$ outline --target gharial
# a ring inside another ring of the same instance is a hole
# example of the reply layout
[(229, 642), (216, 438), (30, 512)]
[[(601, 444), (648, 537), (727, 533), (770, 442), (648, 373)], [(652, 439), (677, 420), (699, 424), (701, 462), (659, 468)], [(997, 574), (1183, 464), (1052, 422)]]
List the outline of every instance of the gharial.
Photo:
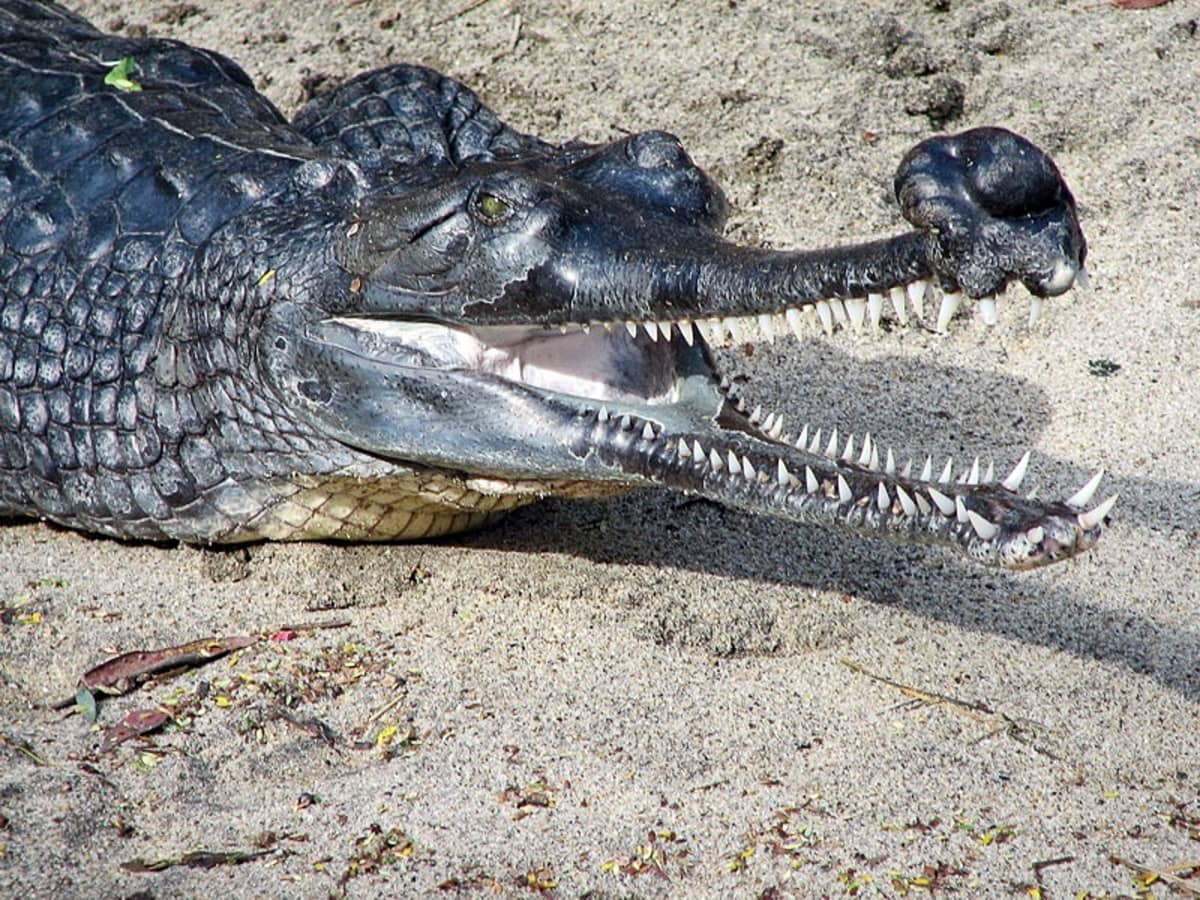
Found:
[(923, 141), (905, 156), (895, 177), (896, 198), (915, 231), (829, 251), (789, 252), (736, 246), (719, 236), (728, 208), (722, 193), (669, 134), (650, 130), (609, 143), (552, 145), (504, 126), (464, 85), (422, 67), (397, 64), (356, 76), (286, 120), (225, 56), (172, 41), (109, 36), (53, 3), (2, 0), (0, 27), (0, 511), (125, 538), (221, 543), (265, 539), (407, 540), (469, 529), (545, 495), (596, 497), (633, 487), (661, 486), (769, 516), (893, 538), (947, 544), (984, 563), (1023, 569), (1071, 556), (1096, 544), (1115, 497), (1089, 509), (1098, 477), (1066, 501), (1039, 500), (1018, 493), (1029, 454), (1002, 480), (987, 466), (900, 465), (879, 443), (806, 427), (785, 435), (781, 417), (749, 413), (715, 371), (708, 344), (768, 337), (809, 326), (858, 328), (922, 314), (930, 281), (943, 291), (936, 327), (944, 330), (963, 298), (976, 298), (984, 320), (995, 319), (995, 295), (1017, 280), (1033, 295), (1031, 315), (1081, 277), (1086, 250), (1074, 199), (1050, 157), (1003, 128), (982, 128)]

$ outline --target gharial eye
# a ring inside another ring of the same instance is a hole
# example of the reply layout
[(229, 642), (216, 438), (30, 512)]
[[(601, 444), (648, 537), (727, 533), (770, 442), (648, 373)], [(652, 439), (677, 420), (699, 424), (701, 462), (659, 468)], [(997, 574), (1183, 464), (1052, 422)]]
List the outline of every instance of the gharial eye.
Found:
[(503, 199), (491, 193), (479, 192), (474, 199), (474, 211), (481, 220), (489, 224), (494, 224), (505, 218), (510, 211), (510, 205)]

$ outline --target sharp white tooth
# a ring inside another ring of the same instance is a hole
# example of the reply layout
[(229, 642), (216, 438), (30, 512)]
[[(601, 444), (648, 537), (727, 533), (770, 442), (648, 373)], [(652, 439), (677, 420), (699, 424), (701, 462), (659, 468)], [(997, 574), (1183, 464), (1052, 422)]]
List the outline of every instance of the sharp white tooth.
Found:
[(998, 316), (997, 304), (994, 297), (982, 297), (978, 303), (978, 311), (983, 323), (987, 326), (992, 326), (996, 324)]
[(943, 296), (936, 324), (936, 331), (944, 333), (948, 331), (949, 323), (959, 308), (962, 297), (961, 293), (955, 292), (946, 292)]
[(877, 445), (873, 445), (871, 451), (871, 457), (867, 467), (874, 471), (879, 471), (881, 468)]
[(930, 481), (932, 478), (932, 456), (927, 456), (918, 479), (922, 481)]
[(633, 426), (632, 418), (627, 414), (621, 417), (619, 421), (619, 427), (623, 430), (631, 430)]
[(753, 481), (757, 479), (757, 472), (748, 456), (743, 456), (741, 462), (741, 468), (743, 476), (748, 480)]
[(906, 492), (902, 486), (898, 485), (895, 488), (897, 496), (905, 515), (912, 518), (918, 514), (918, 507), (910, 495)]
[(581, 329), (584, 334), (590, 334), (590, 331), (592, 324), (591, 322), (586, 322), (581, 324)]
[(931, 508), (928, 501), (919, 493), (915, 493), (915, 498), (920, 515), (927, 516), (931, 514)]
[(752, 318), (748, 317), (730, 317), (725, 319), (735, 343), (753, 343), (758, 339), (757, 329)]
[(902, 325), (908, 325), (908, 314), (905, 300), (906, 296), (906, 292), (904, 288), (896, 286), (890, 289), (889, 294), (889, 298), (896, 315), (898, 322)]
[(833, 313), (831, 308), (829, 302), (822, 300), (816, 302), (816, 310), (822, 327), (827, 336), (832, 336), (833, 332)]
[(978, 456), (976, 456), (967, 476), (966, 483), (970, 485), (978, 485), (980, 482), (980, 461)]
[(597, 415), (598, 422), (605, 423), (609, 421), (610, 417), (609, 412), (605, 406), (601, 406)]
[(906, 479), (910, 479), (914, 462), (914, 460), (910, 457), (906, 462), (901, 471), (901, 476)]
[(943, 515), (949, 517), (955, 514), (956, 510), (955, 502), (947, 496), (934, 488), (928, 487), (926, 490), (930, 497)]
[(883, 297), (881, 294), (869, 293), (867, 302), (870, 321), (873, 330), (878, 330), (882, 319), (883, 307)]
[(794, 444), (799, 449), (806, 449), (807, 446), (809, 427), (806, 422)]
[(814, 494), (818, 492), (820, 488), (820, 483), (810, 466), (805, 466), (805, 484), (807, 493)]
[(995, 467), (994, 460), (989, 459), (987, 467), (982, 478), (983, 483), (990, 484), (995, 481)]
[(757, 405), (750, 414), (749, 419), (752, 424), (757, 425), (762, 421), (762, 409), (761, 405)]
[(765, 418), (762, 421), (760, 426), (763, 431), (769, 431), (771, 427), (773, 427), (775, 419), (775, 415), (773, 412), (767, 414)]
[(1030, 452), (1026, 451), (1010, 473), (1001, 483), (1003, 487), (1010, 491), (1016, 492), (1020, 487), (1025, 476), (1030, 459)]
[(650, 321), (649, 320), (642, 323), (643, 328), (652, 341), (657, 342), (659, 337), (658, 322)]
[(677, 451), (678, 455), (681, 459), (688, 459), (692, 457), (692, 453), (688, 446), (686, 440), (680, 440)]
[(824, 454), (827, 458), (836, 459), (838, 451), (839, 436), (836, 427), (832, 432), (825, 450)]
[(1081, 508), (1090, 502), (1104, 474), (1104, 470), (1102, 467), (1081, 489), (1065, 501), (1067, 504), (1076, 508)]
[(785, 315), (788, 326), (794, 335), (798, 338), (802, 338), (803, 322), (803, 316), (800, 309), (794, 307), (787, 309)]
[(865, 320), (866, 312), (866, 304), (863, 300), (857, 299), (846, 299), (845, 306), (851, 326), (856, 333), (860, 332)]
[(709, 457), (709, 461), (711, 468), (715, 471), (721, 471), (724, 467), (724, 462), (714, 447), (710, 452)]
[(808, 452), (815, 455), (820, 452), (821, 442), (821, 430), (819, 427), (815, 432), (811, 441), (807, 448)]
[(863, 439), (863, 446), (856, 464), (864, 467), (869, 465), (872, 444), (869, 433), (865, 433)]
[(668, 321), (660, 321), (657, 323), (659, 332), (663, 340), (670, 342), (672, 334), (672, 322)]
[(777, 464), (777, 481), (779, 485), (785, 487), (789, 485), (791, 480), (791, 475), (784, 462), (781, 458)]
[(955, 498), (956, 519), (961, 524), (966, 524), (969, 520), (967, 515), (968, 511), (961, 497), (957, 496)]
[(1036, 326), (1042, 315), (1044, 304), (1044, 300), (1039, 297), (1032, 297), (1031, 299), (1028, 322), (1028, 326), (1031, 330)]
[(698, 460), (703, 460), (705, 456), (705, 452), (698, 440), (693, 440), (692, 450), (693, 452), (693, 457)]
[(929, 283), (925, 280), (918, 280), (907, 285), (905, 289), (909, 301), (918, 319), (923, 318), (925, 313), (924, 308), (924, 303)]
[(886, 454), (886, 460), (884, 468), (885, 473), (891, 475), (895, 474), (896, 468), (896, 460), (892, 448), (889, 447)]
[(851, 433), (847, 438), (846, 444), (841, 456), (841, 460), (848, 462), (852, 461), (854, 454), (854, 437)]
[(891, 506), (891, 499), (884, 485), (880, 482), (877, 489), (877, 499), (876, 497), (877, 506), (880, 512), (887, 512)]
[(950, 483), (953, 477), (953, 457), (949, 457), (946, 462), (938, 481), (944, 484)]
[(999, 532), (999, 527), (973, 511), (969, 510), (967, 512), (969, 520), (974, 530), (979, 537), (984, 540), (992, 540)]
[(774, 343), (776, 337), (773, 318), (772, 314), (759, 314), (757, 318), (758, 329), (763, 338), (769, 343)]
[(767, 432), (769, 436), (775, 439), (779, 439), (783, 432), (783, 416), (779, 415), (776, 420), (775, 423)]
[(1025, 535), (1026, 539), (1030, 541), (1032, 544), (1037, 545), (1041, 543), (1045, 536), (1045, 532), (1044, 528), (1040, 526), (1037, 526), (1028, 530)]
[(693, 323), (690, 320), (684, 319), (676, 323), (682, 337), (688, 346), (694, 346), (695, 336)]
[(644, 440), (649, 441), (655, 440), (655, 432), (651, 424), (647, 422), (643, 429), (642, 435)]
[(849, 504), (853, 499), (853, 493), (848, 483), (840, 473), (837, 477), (837, 483), (840, 503), (845, 504)]
[(727, 451), (728, 467), (732, 474), (741, 474), (741, 469), (738, 458), (734, 452), (732, 450)]
[(842, 302), (839, 298), (829, 298), (828, 302), (834, 319), (839, 324), (844, 328), (848, 326), (849, 320), (846, 310)]

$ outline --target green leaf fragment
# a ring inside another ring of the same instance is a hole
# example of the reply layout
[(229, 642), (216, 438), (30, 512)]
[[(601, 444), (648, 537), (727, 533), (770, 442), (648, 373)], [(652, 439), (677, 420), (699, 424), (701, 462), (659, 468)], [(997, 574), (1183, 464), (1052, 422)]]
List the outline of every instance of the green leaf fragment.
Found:
[(78, 690), (75, 696), (75, 706), (77, 711), (82, 714), (89, 724), (93, 724), (97, 721), (98, 715), (97, 702), (95, 697), (91, 691), (85, 686), (81, 686)]
[(133, 56), (126, 56), (110, 69), (104, 79), (104, 84), (124, 92), (134, 92), (142, 90), (141, 84), (131, 78), (135, 63)]

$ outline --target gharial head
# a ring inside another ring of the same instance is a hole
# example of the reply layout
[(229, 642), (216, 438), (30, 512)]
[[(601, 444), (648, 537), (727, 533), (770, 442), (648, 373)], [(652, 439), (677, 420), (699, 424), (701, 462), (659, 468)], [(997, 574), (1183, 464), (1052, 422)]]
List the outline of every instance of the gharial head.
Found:
[(265, 335), (268, 374), (304, 417), (348, 446), (388, 460), (521, 482), (587, 481), (606, 486), (665, 486), (766, 515), (913, 540), (952, 544), (980, 562), (1025, 569), (1079, 553), (1096, 543), (1113, 500), (1086, 512), (1098, 478), (1066, 501), (1042, 502), (1017, 493), (1029, 455), (1002, 481), (976, 463), (957, 476), (949, 462), (938, 475), (931, 462), (901, 467), (878, 443), (807, 428), (785, 435), (781, 417), (749, 413), (715, 370), (707, 345), (799, 332), (812, 319), (825, 329), (877, 327), (886, 312), (903, 323), (922, 314), (930, 280), (944, 292), (936, 324), (943, 331), (965, 297), (976, 299), (984, 321), (995, 321), (996, 296), (1011, 281), (1021, 281), (1032, 294), (1031, 320), (1037, 321), (1043, 298), (1064, 292), (1082, 275), (1086, 249), (1073, 198), (1049, 156), (1011, 131), (989, 128), (926, 140), (905, 156), (894, 181), (901, 209), (917, 229), (894, 238), (829, 250), (790, 252), (739, 247), (720, 237), (728, 208), (721, 192), (670, 135), (652, 131), (600, 146), (573, 144), (534, 154), (467, 158), (429, 179), (369, 198), (340, 229), (334, 253), (346, 286), (303, 322), (303, 337), (277, 353)]

